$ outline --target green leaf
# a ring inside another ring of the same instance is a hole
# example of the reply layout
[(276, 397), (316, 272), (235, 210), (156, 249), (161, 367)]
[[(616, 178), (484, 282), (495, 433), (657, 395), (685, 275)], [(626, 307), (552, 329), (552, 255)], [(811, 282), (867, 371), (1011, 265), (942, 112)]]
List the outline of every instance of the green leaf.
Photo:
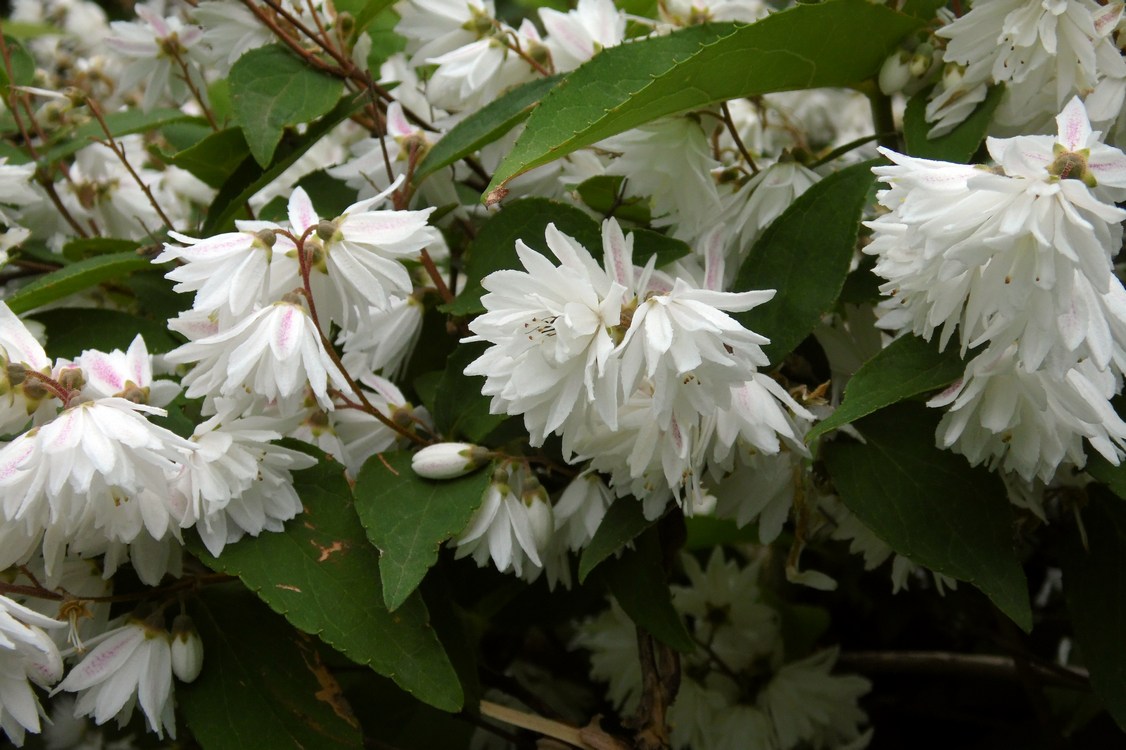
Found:
[(822, 314), (832, 308), (843, 287), (854, 253), (862, 211), (875, 178), (871, 171), (874, 160), (851, 166), (829, 176), (812, 186), (769, 226), (752, 247), (736, 278), (733, 290), (779, 289), (774, 299), (736, 316), (745, 327), (769, 338), (771, 343), (762, 348), (772, 363), (778, 363), (817, 327)]
[(342, 80), (316, 70), (278, 43), (251, 50), (240, 57), (233, 66), (228, 77), (235, 120), (241, 128), (251, 152), (261, 167), (266, 168), (270, 165), (284, 130), (288, 127), (312, 121), (330, 111), (339, 100), (343, 91)]
[(1115, 495), (1126, 500), (1126, 463), (1121, 463), (1116, 466), (1112, 464), (1099, 454), (1092, 450), (1088, 450), (1088, 458), (1085, 468), (1087, 472), (1098, 481), (1104, 483)]
[(927, 20), (934, 18), (938, 9), (946, 5), (946, 0), (905, 0), (902, 5), (901, 12)]
[(464, 375), (465, 368), (482, 354), (489, 345), (484, 342), (461, 344), (450, 354), (436, 394), (434, 413), (435, 426), (449, 439), (463, 439), (473, 442), (480, 442), (509, 417), (506, 413), (494, 414), (490, 412), (490, 398), (482, 394), (483, 377)]
[(139, 243), (133, 240), (120, 239), (101, 237), (91, 237), (89, 238), (80, 238), (69, 241), (62, 247), (62, 256), (71, 261), (77, 261), (86, 258), (101, 255), (134, 251), (138, 249)]
[(123, 275), (135, 270), (151, 268), (151, 263), (149, 259), (134, 252), (123, 252), (93, 257), (73, 263), (37, 278), (5, 299), (6, 304), (14, 312), (19, 314), (63, 298), (109, 280), (120, 280)]
[(228, 180), (249, 153), (249, 148), (241, 130), (237, 128), (230, 128), (211, 134), (193, 146), (172, 156), (168, 160), (176, 166), (186, 170), (211, 187), (219, 188)]
[[(176, 109), (159, 109), (146, 112), (139, 109), (129, 109), (117, 112), (105, 113), (103, 118), (111, 134), (115, 137), (158, 129), (172, 123), (198, 121), (198, 118), (191, 117)], [(97, 120), (91, 120), (71, 131), (57, 137), (43, 155), (43, 160), (48, 163), (52, 163), (68, 156), (98, 140), (105, 138), (105, 132)]]
[(191, 545), (192, 551), (212, 569), (239, 576), (259, 597), (298, 628), (314, 634), (355, 661), (393, 679), (400, 687), (427, 703), (446, 711), (459, 711), (463, 699), (457, 677), (428, 620), (428, 613), (420, 597), (414, 595), (391, 615), (383, 605), (377, 552), (369, 543), (353, 505), (352, 494), (341, 465), (320, 453), (317, 466), (294, 474), (294, 486), (306, 510), (278, 533), (267, 532), (226, 547), (219, 559), (212, 557), (200, 544)]
[(600, 568), (601, 576), (611, 593), (631, 620), (667, 645), (683, 653), (692, 653), (696, 646), (674, 606), (663, 566), (658, 531), (655, 527), (635, 539), (635, 548), (624, 552), (618, 559), (608, 562)]
[[(9, 80), (8, 67), (0, 62), (0, 89), (6, 99), (10, 85), (27, 86), (33, 84), (36, 68), (36, 63), (34, 58), (21, 43), (7, 33), (3, 36), (8, 52), (11, 68), (11, 80)], [(4, 23), (4, 32), (9, 32), (9, 25)]]
[(191, 613), (204, 644), (205, 661), (202, 673), (193, 683), (177, 685), (177, 702), (196, 741), (206, 750), (241, 750), (252, 746), (275, 750), (311, 748), (363, 748), (360, 727), (336, 680), (324, 664), (315, 640), (297, 631), (255, 599), (249, 592), (225, 586), (209, 588), (197, 601)]
[(921, 26), (922, 22), (866, 0), (830, 0), (815, 4), (802, 4), (746, 26), (720, 24), (695, 26), (666, 35), (607, 49), (573, 72), (543, 100), (528, 120), (524, 133), (498, 168), (485, 194), (490, 194), (517, 175), (599, 141), (664, 116), (732, 99), (788, 90), (854, 85), (877, 74), (884, 60), (903, 36)]
[(415, 591), (428, 571), (437, 561), (441, 544), (466, 528), (474, 511), (478, 508), (490, 479), (489, 471), (481, 471), (453, 480), (433, 481), (421, 478), (411, 469), (411, 453), (403, 451), (376, 455), (365, 461), (355, 484), (356, 508), (368, 538), (380, 551), (379, 563), (384, 601), (388, 610), (394, 611)]
[(425, 177), (475, 152), (484, 146), (497, 140), (527, 118), (543, 97), (561, 79), (560, 75), (535, 80), (511, 90), (458, 123), (435, 144), (423, 159), (416, 171), (416, 182), (420, 182)]
[(1062, 558), (1063, 586), (1075, 636), (1090, 675), (1091, 685), (1119, 726), (1126, 730), (1126, 651), (1121, 643), (1126, 628), (1126, 509), (1120, 499), (1097, 493), (1083, 513), (1083, 522), (1087, 535), (1087, 550), (1081, 543), (1078, 532), (1072, 532)]
[(53, 357), (75, 358), (88, 348), (106, 351), (117, 349), (126, 350), (137, 333), (143, 335), (149, 354), (166, 353), (181, 343), (170, 333), (167, 324), (143, 318), (119, 310), (82, 308), (54, 308), (29, 316), (45, 326), (47, 335), (47, 348)]
[(932, 140), (926, 135), (933, 125), (925, 120), (925, 110), (930, 91), (920, 92), (911, 98), (904, 113), (903, 127), (907, 153), (915, 157), (959, 163), (969, 163), (986, 137), (994, 112), (1000, 103), (1004, 90), (1004, 86), (995, 86), (989, 92), (986, 98), (969, 117), (948, 133)]
[(318, 170), (305, 175), (296, 184), (305, 189), (319, 215), (325, 217), (336, 217), (342, 215), (347, 208), (357, 202), (357, 191), (349, 187), (342, 181), (328, 175), (325, 170)]
[(617, 175), (597, 175), (586, 180), (579, 184), (576, 189), (583, 202), (593, 210), (607, 217), (613, 216), (621, 220), (646, 224), (651, 220), (651, 212), (647, 198), (637, 197), (625, 197), (622, 193), (624, 177)]
[(590, 543), (583, 551), (581, 555), (578, 575), (580, 583), (585, 581), (591, 572), (601, 563), (616, 553), (655, 523), (657, 519), (649, 520), (644, 517), (641, 502), (630, 498), (622, 498), (613, 503), (608, 510)]
[(310, 125), (302, 135), (285, 134), (269, 167), (264, 169), (250, 156), (243, 160), (223, 185), (209, 207), (201, 234), (205, 236), (216, 234), (232, 225), (234, 217), (242, 210), (249, 199), (275, 179), (339, 123), (363, 106), (362, 102), (345, 98), (333, 110), (316, 122)]
[(639, 228), (628, 231), (634, 236), (634, 247), (633, 260), (636, 265), (644, 266), (652, 256), (656, 256), (655, 267), (662, 267), (690, 254), (693, 249), (685, 242), (649, 229)]
[(956, 347), (948, 346), (945, 351), (939, 352), (936, 344), (912, 335), (903, 335), (860, 367), (848, 382), (841, 405), (826, 419), (814, 426), (806, 436), (806, 442), (810, 443), (822, 435), (892, 404), (945, 387), (963, 376), (965, 365)]
[(963, 457), (935, 447), (935, 431), (939, 415), (920, 404), (904, 403), (881, 410), (854, 424), (867, 442), (836, 440), (822, 446), (822, 455), (843, 502), (862, 522), (893, 549), (918, 564), (978, 587), (1025, 632), (1031, 629), (1032, 617), (1026, 580), (1013, 546), (1012, 517), (1003, 483), (998, 476), (981, 467), (970, 467)]
[(601, 230), (599, 224), (578, 208), (543, 198), (524, 198), (506, 205), (483, 226), (469, 248), (466, 270), (466, 286), (454, 302), (442, 309), (454, 315), (466, 315), (485, 312), (479, 300), (484, 293), (480, 280), (494, 271), (521, 267), (515, 248), (515, 241), (520, 239), (531, 248), (553, 260), (555, 256), (547, 247), (545, 233), (548, 224), (553, 222), (560, 231), (574, 238), (597, 258), (602, 256)]

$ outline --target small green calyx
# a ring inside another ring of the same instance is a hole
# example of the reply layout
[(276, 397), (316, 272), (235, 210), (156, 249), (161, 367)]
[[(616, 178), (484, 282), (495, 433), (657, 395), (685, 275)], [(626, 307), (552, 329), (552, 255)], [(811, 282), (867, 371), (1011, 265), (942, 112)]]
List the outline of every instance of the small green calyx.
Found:
[(1080, 181), (1088, 187), (1093, 188), (1097, 186), (1097, 180), (1088, 167), (1089, 149), (1083, 149), (1074, 152), (1068, 151), (1060, 144), (1054, 144), (1053, 149), (1054, 160), (1048, 168), (1049, 174), (1058, 179), (1075, 179)]

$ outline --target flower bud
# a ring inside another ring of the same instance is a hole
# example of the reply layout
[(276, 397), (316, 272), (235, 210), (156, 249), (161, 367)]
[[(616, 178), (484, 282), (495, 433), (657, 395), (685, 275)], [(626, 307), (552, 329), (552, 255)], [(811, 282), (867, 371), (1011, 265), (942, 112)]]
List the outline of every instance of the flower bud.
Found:
[(902, 51), (896, 51), (886, 59), (879, 73), (879, 88), (886, 96), (899, 92), (910, 80), (912, 76), (907, 54)]
[(201, 672), (203, 661), (203, 644), (191, 618), (186, 615), (178, 615), (173, 622), (171, 654), (172, 670), (175, 676), (183, 682), (189, 683), (195, 680)]
[(490, 458), (490, 451), (482, 447), (466, 443), (440, 443), (423, 448), (412, 456), (412, 468), (419, 476), (430, 479), (451, 479), (465, 475), (483, 465)]

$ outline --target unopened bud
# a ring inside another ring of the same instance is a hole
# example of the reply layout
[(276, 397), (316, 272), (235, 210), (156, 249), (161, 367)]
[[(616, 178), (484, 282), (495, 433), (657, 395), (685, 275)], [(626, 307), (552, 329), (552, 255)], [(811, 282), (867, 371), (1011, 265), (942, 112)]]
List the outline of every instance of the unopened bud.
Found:
[(880, 71), (878, 80), (880, 89), (884, 94), (889, 96), (902, 90), (911, 79), (912, 73), (908, 61), (907, 53), (900, 51), (896, 51), (886, 59)]
[(355, 28), (355, 19), (353, 15), (346, 11), (337, 12), (336, 19), (336, 23), (339, 33), (342, 38), (349, 38), (352, 34)]
[(171, 652), (172, 670), (175, 676), (183, 682), (189, 683), (195, 680), (200, 674), (203, 662), (203, 646), (202, 641), (190, 617), (186, 615), (178, 615), (173, 622)]
[(465, 443), (440, 443), (423, 448), (412, 456), (412, 468), (419, 476), (430, 479), (452, 479), (469, 473), (483, 465), (490, 457), (490, 451), (483, 447)]
[(69, 391), (77, 391), (82, 389), (85, 384), (85, 379), (80, 369), (76, 367), (73, 367), (62, 370), (58, 377), (58, 383), (65, 389)]
[(334, 222), (326, 220), (322, 220), (317, 224), (316, 231), (317, 236), (326, 242), (332, 239), (338, 229)]
[(276, 242), (277, 236), (275, 230), (266, 228), (265, 228), (255, 232), (255, 238), (262, 243), (268, 248), (272, 248)]
[(10, 362), (6, 368), (8, 380), (11, 386), (18, 386), (24, 383), (27, 378), (27, 368), (22, 364), (15, 362)]

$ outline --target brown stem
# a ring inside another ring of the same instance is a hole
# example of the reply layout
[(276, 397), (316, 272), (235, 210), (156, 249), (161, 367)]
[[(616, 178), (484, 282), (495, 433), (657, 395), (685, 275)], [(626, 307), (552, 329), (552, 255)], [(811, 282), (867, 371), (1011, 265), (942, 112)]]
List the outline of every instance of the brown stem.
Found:
[(96, 102), (92, 98), (87, 97), (87, 105), (107, 137), (107, 141), (99, 141), (111, 149), (144, 194), (152, 207), (168, 229), (174, 229), (173, 223), (165, 213), (147, 185), (133, 168), (129, 162), (124, 150), (114, 138)]
[[(841, 653), (837, 665), (843, 670), (852, 670), (866, 674), (920, 674), (994, 678), (1018, 681), (1022, 678), (1015, 658), (1008, 656), (977, 654), (966, 654), (938, 651), (857, 651)], [(1038, 680), (1046, 684), (1070, 687), (1089, 688), (1089, 676), (1086, 669), (1028, 660), (1026, 670)]]
[(136, 601), (200, 586), (236, 580), (237, 577), (222, 573), (213, 573), (187, 578), (183, 578), (163, 587), (142, 590), (126, 594), (103, 596), (75, 596), (65, 592), (53, 591), (40, 585), (25, 585), (0, 582), (0, 594), (11, 594), (55, 601), (74, 599), (98, 603), (115, 603)]
[(454, 300), (454, 296), (441, 275), (429, 254), (424, 247), (421, 252), (421, 262), (427, 273), (445, 304), (451, 304)]
[(30, 369), (26, 369), (24, 374), (28, 378), (41, 382), (47, 390), (48, 390), (66, 406), (69, 402), (73, 393), (57, 381), (49, 376), (35, 370)]
[(199, 105), (205, 117), (213, 131), (217, 132), (221, 129), (201, 92), (196, 86), (193, 81), (188, 67), (186, 62), (179, 53), (178, 49), (173, 48), (170, 52), (171, 56), (179, 66), (182, 72), (182, 79), (189, 89), (193, 97)]
[(670, 746), (667, 712), (678, 692), (680, 681), (679, 655), (668, 646), (657, 640), (639, 625), (637, 629), (638, 652), (641, 663), (642, 681), (642, 695), (636, 711), (626, 724), (636, 731), (634, 738), (637, 750), (668, 750)]
[(585, 743), (580, 734), (580, 729), (567, 724), (515, 709), (485, 700), (480, 700), (480, 715), (488, 717), (509, 725), (532, 731), (544, 736), (558, 740), (574, 747), (591, 750), (590, 746)]
[(721, 106), (721, 110), (724, 122), (734, 141), (740, 153), (746, 161), (753, 174), (757, 174), (759, 169), (742, 140), (739, 134), (727, 103), (725, 101)]

